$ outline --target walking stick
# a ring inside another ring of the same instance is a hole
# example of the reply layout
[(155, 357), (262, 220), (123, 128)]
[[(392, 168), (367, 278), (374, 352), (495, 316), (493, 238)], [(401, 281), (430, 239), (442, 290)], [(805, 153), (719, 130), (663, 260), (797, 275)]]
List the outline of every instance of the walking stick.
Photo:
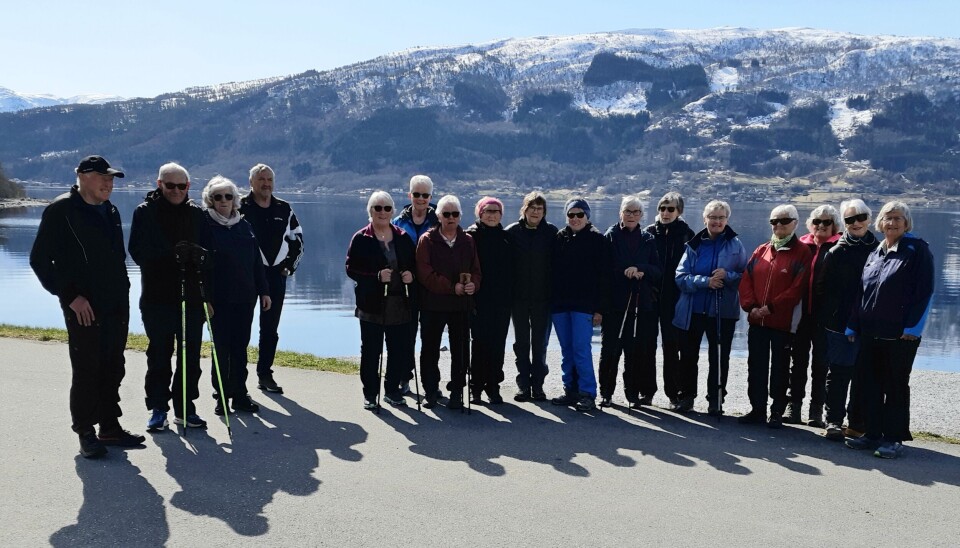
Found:
[[(385, 340), (385, 323), (382, 322), (383, 331), (381, 336), (382, 338), (380, 346), (377, 391), (375, 413), (379, 415), (381, 407), (380, 402), (382, 389), (383, 369), (383, 360)], [(383, 322), (386, 309), (386, 298), (388, 295), (389, 287), (389, 283), (384, 283), (384, 298), (381, 313), (381, 321)]]
[[(421, 406), (421, 400), (419, 388), (419, 383), (416, 359), (414, 355), (412, 362), (413, 363), (414, 375), (415, 390), (417, 406), (418, 411), (422, 411)], [(409, 284), (404, 284), (404, 290), (407, 301), (408, 308), (412, 308), (409, 305)], [(411, 349), (412, 354), (413, 349)]]
[[(467, 381), (464, 389), (466, 393), (466, 411), (468, 415), (472, 413), (472, 407), (470, 391), (470, 385), (472, 380), (471, 365), (466, 363), (465, 350), (464, 348), (469, 340), (469, 323), (470, 319), (469, 310), (464, 312), (464, 320), (463, 327), (461, 331), (461, 339), (459, 349), (461, 361), (461, 365), (466, 366), (466, 373)], [(465, 285), (471, 282), (471, 273), (460, 273), (460, 283)]]
[(185, 293), (186, 277), (185, 263), (181, 261), (180, 266), (181, 296), (181, 359), (180, 366), (182, 381), (182, 400), (183, 436), (186, 437), (188, 428), (187, 423), (187, 404), (186, 357), (186, 297)]
[[(618, 333), (621, 345), (621, 353), (626, 346), (624, 343), (625, 335), (625, 328), (629, 314), (631, 302), (633, 301), (634, 293), (634, 289), (631, 283), (631, 286), (628, 292), (628, 298), (625, 306), (623, 319), (621, 323), (621, 327), (619, 333)], [(627, 401), (627, 408), (628, 416), (632, 414), (629, 400)], [(624, 352), (624, 363), (625, 373), (627, 368), (626, 355)], [(614, 374), (614, 383), (616, 379), (616, 371)], [(617, 362), (619, 362), (619, 354), (617, 357)]]
[[(227, 429), (228, 436), (232, 442), (232, 430), (229, 421), (229, 414), (223, 382), (217, 354), (210, 315), (205, 292), (205, 288), (200, 270), (197, 270), (199, 284), (200, 296), (204, 311), (208, 333), (211, 343), (211, 353), (218, 382), (221, 401), (224, 413), (223, 415)], [(245, 368), (248, 364), (243, 364)]]
[(722, 367), (722, 350), (721, 321), (720, 309), (722, 288), (715, 289), (716, 307), (716, 321), (717, 343), (717, 397), (718, 420), (723, 416), (723, 390)]

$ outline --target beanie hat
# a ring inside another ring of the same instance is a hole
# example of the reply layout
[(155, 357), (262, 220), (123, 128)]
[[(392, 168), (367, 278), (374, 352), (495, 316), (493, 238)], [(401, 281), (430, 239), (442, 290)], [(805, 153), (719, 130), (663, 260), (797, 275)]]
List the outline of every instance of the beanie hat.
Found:
[(590, 219), (590, 207), (586, 200), (579, 198), (570, 199), (565, 205), (564, 210), (565, 214), (569, 212), (572, 208), (579, 208), (585, 213), (588, 220)]
[(484, 196), (477, 202), (475, 210), (476, 217), (479, 219), (484, 208), (490, 205), (495, 205), (499, 206), (502, 214), (503, 210), (503, 203), (498, 199), (494, 197)]

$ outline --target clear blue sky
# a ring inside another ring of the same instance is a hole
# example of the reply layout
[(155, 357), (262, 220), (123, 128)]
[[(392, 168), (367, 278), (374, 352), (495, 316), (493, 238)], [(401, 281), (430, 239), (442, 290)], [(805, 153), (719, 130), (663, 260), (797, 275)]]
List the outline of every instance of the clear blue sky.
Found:
[(61, 97), (84, 93), (103, 93), (127, 96), (151, 96), (188, 87), (292, 74), (312, 69), (325, 70), (415, 46), (446, 46), (481, 43), (504, 38), (574, 34), (637, 28), (697, 29), (724, 26), (756, 28), (808, 27), (857, 33), (960, 38), (960, 3), (956, 0), (792, 0), (701, 1), (697, 0), (570, 1), (474, 0), (469, 2), (422, 0), (414, 2), (346, 0), (322, 1), (170, 0), (159, 2), (124, 1), (16, 0), (3, 7), (5, 24), (0, 39), (0, 86), (24, 93), (50, 93)]

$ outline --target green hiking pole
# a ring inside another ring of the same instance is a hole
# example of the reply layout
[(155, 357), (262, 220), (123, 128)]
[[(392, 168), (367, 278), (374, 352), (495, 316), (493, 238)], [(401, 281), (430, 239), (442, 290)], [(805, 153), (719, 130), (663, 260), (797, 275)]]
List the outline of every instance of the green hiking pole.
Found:
[(182, 412), (183, 426), (183, 436), (186, 437), (187, 429), (187, 400), (186, 359), (187, 355), (186, 348), (186, 300), (185, 289), (186, 281), (185, 266), (182, 262), (180, 265), (181, 279), (181, 324), (182, 329), (181, 334), (181, 360), (180, 369), (182, 380), (182, 402), (183, 408)]
[(226, 397), (222, 380), (221, 369), (220, 370), (213, 334), (211, 320), (207, 303), (205, 298), (202, 280), (200, 283), (201, 298), (205, 314), (208, 332), (211, 342), (211, 352), (218, 382), (221, 401), (224, 412), (224, 418), (228, 433), (228, 437), (232, 440), (232, 432), (229, 420), (229, 411), (227, 404)]

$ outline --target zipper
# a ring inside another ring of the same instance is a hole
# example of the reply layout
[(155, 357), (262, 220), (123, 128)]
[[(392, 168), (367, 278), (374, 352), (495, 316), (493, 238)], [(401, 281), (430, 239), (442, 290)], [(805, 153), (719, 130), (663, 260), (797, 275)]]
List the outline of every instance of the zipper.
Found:
[[(771, 273), (768, 277), (766, 284), (764, 295), (762, 302), (762, 306), (768, 305), (766, 301), (769, 295), (769, 291), (771, 283), (775, 269), (776, 259), (778, 255), (778, 251), (773, 250), (773, 257), (771, 261)], [(764, 326), (765, 318), (761, 318), (761, 326)]]
[(65, 217), (65, 218), (69, 228), (77, 241), (78, 245), (79, 245), (84, 256), (85, 263), (89, 264), (89, 260), (86, 253), (85, 248), (78, 236), (72, 225), (68, 216)]

